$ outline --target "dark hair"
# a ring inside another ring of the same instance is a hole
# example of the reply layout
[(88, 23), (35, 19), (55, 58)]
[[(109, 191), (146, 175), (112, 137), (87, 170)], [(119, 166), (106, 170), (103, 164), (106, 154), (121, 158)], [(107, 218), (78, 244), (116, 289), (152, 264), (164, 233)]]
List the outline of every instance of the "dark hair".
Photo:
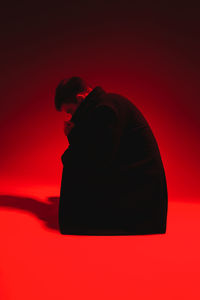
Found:
[(78, 103), (76, 96), (78, 93), (83, 92), (87, 90), (89, 86), (88, 85), (81, 77), (75, 77), (75, 76), (68, 79), (63, 79), (58, 85), (56, 89), (55, 96), (55, 106), (58, 111), (60, 111), (63, 103)]

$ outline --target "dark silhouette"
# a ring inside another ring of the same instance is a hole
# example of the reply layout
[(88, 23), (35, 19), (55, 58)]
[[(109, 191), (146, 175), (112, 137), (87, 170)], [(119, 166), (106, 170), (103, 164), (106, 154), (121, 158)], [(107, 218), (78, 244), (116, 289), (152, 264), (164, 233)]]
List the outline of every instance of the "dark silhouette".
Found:
[(5, 207), (11, 209), (16, 209), (28, 212), (34, 215), (41, 220), (42, 220), (44, 225), (48, 228), (52, 230), (57, 230), (59, 229), (58, 216), (58, 212), (59, 198), (57, 197), (49, 197), (47, 203), (36, 200), (28, 197), (24, 197), (9, 195), (0, 195), (0, 207)]
[[(163, 165), (157, 142), (148, 123), (142, 114), (130, 100), (118, 94), (108, 93), (99, 86), (92, 89), (84, 80), (78, 77), (73, 77), (68, 80), (63, 80), (56, 89), (55, 104), (57, 110), (64, 110), (68, 117), (65, 133), (68, 137), (69, 146), (62, 156), (63, 168), (59, 207), (59, 226), (61, 234), (126, 235), (165, 233), (166, 229), (168, 203), (167, 184)], [(71, 120), (69, 117), (71, 112)]]

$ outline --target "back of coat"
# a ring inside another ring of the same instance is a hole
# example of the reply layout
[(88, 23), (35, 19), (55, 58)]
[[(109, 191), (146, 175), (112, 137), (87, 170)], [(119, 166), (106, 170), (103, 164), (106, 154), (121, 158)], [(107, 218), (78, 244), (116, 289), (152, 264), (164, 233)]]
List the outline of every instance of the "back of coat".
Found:
[(95, 87), (79, 107), (71, 119), (75, 125), (68, 137), (70, 145), (62, 156), (63, 168), (59, 209), (59, 222), (61, 234), (117, 235), (160, 234), (166, 232), (168, 201), (167, 187), (165, 173), (158, 145), (149, 124), (137, 107), (128, 99), (120, 95), (106, 92), (100, 87)]

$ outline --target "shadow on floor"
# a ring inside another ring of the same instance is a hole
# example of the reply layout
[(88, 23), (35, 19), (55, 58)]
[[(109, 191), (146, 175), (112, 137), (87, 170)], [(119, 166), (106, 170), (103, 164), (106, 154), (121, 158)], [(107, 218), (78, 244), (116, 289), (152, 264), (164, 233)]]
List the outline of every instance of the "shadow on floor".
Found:
[(0, 195), (0, 208), (3, 207), (11, 209), (16, 209), (24, 211), (31, 213), (36, 216), (39, 220), (43, 221), (43, 225), (49, 229), (59, 231), (58, 217), (59, 197), (48, 197), (48, 201), (46, 203), (31, 198), (7, 195)]

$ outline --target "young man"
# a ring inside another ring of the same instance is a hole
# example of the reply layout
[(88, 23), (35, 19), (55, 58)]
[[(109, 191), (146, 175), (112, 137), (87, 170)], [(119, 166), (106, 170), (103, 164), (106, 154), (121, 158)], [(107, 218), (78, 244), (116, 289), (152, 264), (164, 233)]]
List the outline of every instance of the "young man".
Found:
[(62, 156), (63, 168), (59, 209), (59, 217), (60, 233), (65, 234), (124, 235), (166, 233), (168, 200), (166, 179), (162, 161), (157, 142), (148, 123), (142, 114), (131, 101), (120, 95), (106, 92), (99, 86), (93, 88), (80, 77), (72, 77), (67, 80), (62, 80), (56, 89), (55, 100), (55, 106), (58, 111), (64, 110), (66, 114), (65, 132), (69, 141), (69, 146)]

